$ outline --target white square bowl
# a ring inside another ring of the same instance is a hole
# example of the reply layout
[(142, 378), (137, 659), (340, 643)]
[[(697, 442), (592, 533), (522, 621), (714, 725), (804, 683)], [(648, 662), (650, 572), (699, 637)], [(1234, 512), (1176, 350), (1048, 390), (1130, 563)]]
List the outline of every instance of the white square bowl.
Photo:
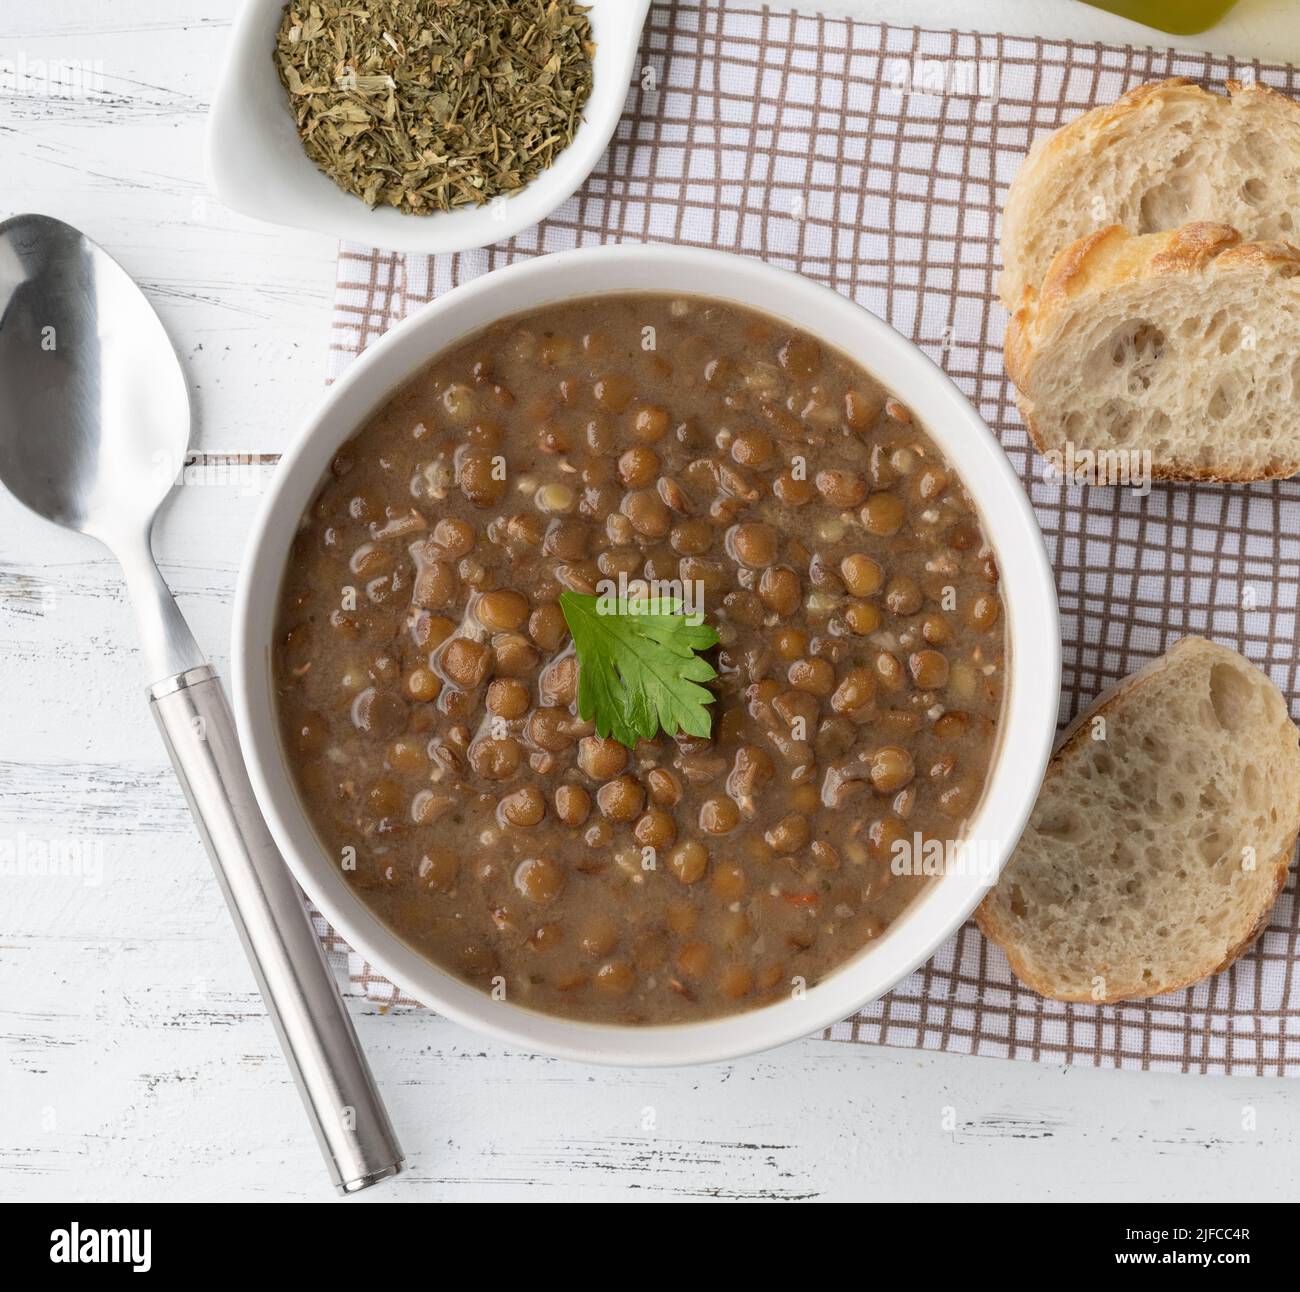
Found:
[(370, 210), (361, 199), (342, 190), (313, 163), (304, 150), (273, 57), (285, 0), (246, 0), (235, 21), (231, 43), (210, 114), (207, 136), (207, 168), (210, 187), (224, 204), (237, 212), (273, 223), (316, 231), (369, 246), (431, 254), (466, 250), (504, 240), (545, 218), (584, 182), (609, 143), (622, 112), (650, 0), (587, 0), (596, 50), (593, 62), (593, 86), (577, 133), (555, 162), (517, 193), (484, 205), (425, 215), (408, 214), (390, 206)]

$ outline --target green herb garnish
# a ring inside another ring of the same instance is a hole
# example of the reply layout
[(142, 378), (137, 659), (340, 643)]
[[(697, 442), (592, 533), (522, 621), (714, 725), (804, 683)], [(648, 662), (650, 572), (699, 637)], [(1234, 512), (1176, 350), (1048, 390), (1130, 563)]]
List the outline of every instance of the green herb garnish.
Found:
[(611, 737), (631, 750), (639, 739), (652, 739), (661, 729), (672, 737), (680, 732), (699, 737), (710, 735), (712, 717), (707, 707), (716, 697), (701, 684), (715, 678), (716, 670), (696, 653), (719, 643), (716, 630), (681, 613), (681, 602), (670, 598), (648, 601), (596, 596), (564, 591), (558, 599), (573, 639), (579, 663), (578, 711), (583, 720), (594, 720), (599, 736)]

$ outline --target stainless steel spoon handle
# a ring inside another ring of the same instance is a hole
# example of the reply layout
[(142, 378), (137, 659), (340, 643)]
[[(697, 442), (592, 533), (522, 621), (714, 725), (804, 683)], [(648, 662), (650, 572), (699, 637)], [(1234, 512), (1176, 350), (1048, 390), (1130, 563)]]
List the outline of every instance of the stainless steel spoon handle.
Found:
[(214, 669), (204, 664), (151, 686), (151, 706), (304, 1101), (338, 1191), (352, 1194), (401, 1171), (404, 1158), (343, 1002), (295, 885), (259, 812), (239, 748), (229, 707)]

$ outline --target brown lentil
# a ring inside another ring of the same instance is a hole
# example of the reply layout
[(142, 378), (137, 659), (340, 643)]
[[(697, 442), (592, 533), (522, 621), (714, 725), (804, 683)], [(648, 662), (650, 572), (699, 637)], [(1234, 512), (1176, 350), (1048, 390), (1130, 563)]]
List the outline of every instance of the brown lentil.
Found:
[[(273, 663), (283, 743), (313, 826), (332, 855), (354, 848), (359, 864), (345, 873), (361, 901), (420, 953), (489, 990), (500, 974), (510, 1001), (569, 1016), (626, 1023), (690, 1021), (782, 1000), (793, 978), (814, 984), (887, 926), (927, 882), (889, 871), (892, 847), (914, 833), (951, 839), (978, 805), (1000, 718), (1004, 627), (996, 561), (961, 483), (911, 416), (848, 358), (778, 322), (715, 301), (643, 295), (568, 302), (498, 324), (438, 357), (341, 449), (294, 543), (284, 580)], [(721, 631), (713, 731), (707, 740), (659, 736), (629, 752), (578, 715), (579, 668), (558, 597), (617, 579), (699, 579), (707, 618)]]

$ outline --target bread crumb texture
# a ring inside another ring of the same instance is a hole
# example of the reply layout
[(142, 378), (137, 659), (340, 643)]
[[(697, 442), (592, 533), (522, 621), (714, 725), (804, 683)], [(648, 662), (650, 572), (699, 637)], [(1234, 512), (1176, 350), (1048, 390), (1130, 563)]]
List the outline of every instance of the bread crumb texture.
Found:
[(1284, 242), (1244, 242), (1237, 229), (1202, 221), (1163, 233), (1135, 235), (1118, 226), (1100, 230), (1062, 249), (1052, 261), (1039, 293), (1027, 298), (1011, 317), (1005, 344), (1006, 371), (1016, 385), (1019, 408), (1039, 451), (1086, 449), (1098, 454), (1149, 453), (1149, 474), (1156, 479), (1249, 480), (1291, 476), (1300, 470), (1300, 253)]
[(1149, 997), (1190, 985), (1226, 967), (1255, 941), (1284, 885), (1300, 823), (1300, 735), (1290, 718), (1286, 701), (1267, 677), (1236, 652), (1198, 637), (1187, 637), (1164, 655), (1099, 698), (1074, 724), (1052, 760), (1026, 832), (996, 885), (976, 913), (983, 932), (1006, 950), (1014, 974), (1042, 995), (1068, 1001), (1110, 1002)]
[(999, 292), (1010, 311), (1040, 285), (1053, 258), (1067, 245), (1102, 228), (1116, 224), (1135, 234), (1160, 232), (1203, 220), (1234, 226), (1247, 241), (1300, 240), (1294, 195), (1300, 190), (1300, 108), (1292, 99), (1264, 85), (1229, 82), (1227, 96), (1208, 92), (1184, 77), (1139, 86), (1111, 104), (1096, 108), (1036, 142), (1013, 181), (1004, 208), (1002, 228), (1003, 271)]

